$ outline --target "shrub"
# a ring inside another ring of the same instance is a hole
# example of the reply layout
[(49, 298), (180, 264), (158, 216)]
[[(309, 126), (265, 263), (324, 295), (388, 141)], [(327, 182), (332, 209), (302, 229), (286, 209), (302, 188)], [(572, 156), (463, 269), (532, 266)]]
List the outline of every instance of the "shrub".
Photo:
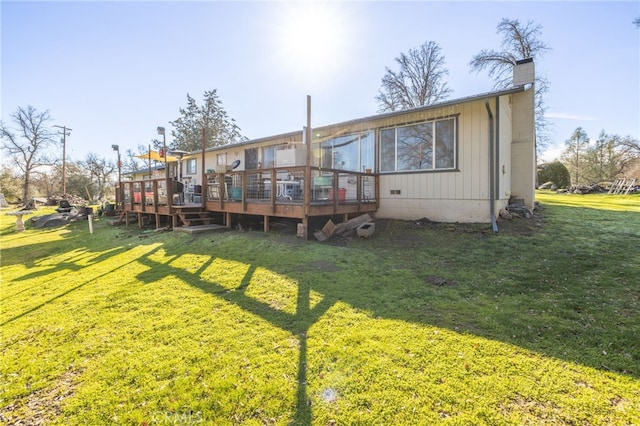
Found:
[(562, 188), (570, 186), (571, 183), (569, 171), (560, 161), (556, 161), (549, 163), (545, 163), (538, 166), (538, 182), (554, 182), (558, 188)]

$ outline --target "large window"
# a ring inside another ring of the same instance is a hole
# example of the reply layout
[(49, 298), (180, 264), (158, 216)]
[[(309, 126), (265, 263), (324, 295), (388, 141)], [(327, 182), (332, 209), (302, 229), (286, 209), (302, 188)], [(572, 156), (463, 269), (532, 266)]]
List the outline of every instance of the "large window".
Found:
[(336, 137), (321, 143), (319, 166), (329, 168), (351, 171), (358, 171), (362, 172), (366, 169), (374, 169), (374, 135), (372, 131), (366, 133)]
[(456, 167), (455, 160), (457, 139), (456, 128), (456, 117), (380, 130), (380, 172), (452, 169)]

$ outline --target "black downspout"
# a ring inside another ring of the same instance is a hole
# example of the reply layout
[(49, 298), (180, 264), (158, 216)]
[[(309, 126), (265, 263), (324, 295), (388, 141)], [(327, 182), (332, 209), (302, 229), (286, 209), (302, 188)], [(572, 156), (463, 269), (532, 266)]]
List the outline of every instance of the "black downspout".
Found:
[(494, 117), (490, 107), (489, 99), (485, 99), (485, 105), (489, 119), (489, 172), (490, 184), (489, 182), (490, 190), (490, 214), (492, 229), (495, 234), (498, 230), (495, 213), (495, 196), (494, 153)]

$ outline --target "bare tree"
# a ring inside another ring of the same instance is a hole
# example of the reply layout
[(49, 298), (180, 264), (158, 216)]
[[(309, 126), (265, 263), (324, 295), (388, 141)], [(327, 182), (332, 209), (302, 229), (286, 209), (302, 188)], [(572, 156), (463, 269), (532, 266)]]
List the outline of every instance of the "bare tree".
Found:
[[(540, 39), (542, 26), (529, 21), (525, 25), (516, 19), (503, 18), (497, 26), (497, 33), (502, 35), (501, 50), (485, 49), (473, 57), (469, 64), (472, 70), (477, 73), (486, 70), (494, 82), (494, 89), (502, 89), (511, 87), (512, 83), (513, 68), (517, 61), (531, 58), (537, 61), (550, 49), (547, 44)], [(544, 101), (544, 95), (549, 91), (549, 81), (542, 76), (536, 76), (535, 85), (536, 133), (536, 149), (542, 149), (548, 143), (548, 131), (549, 123), (545, 116), (546, 107)]]
[(444, 79), (449, 72), (445, 65), (445, 59), (441, 52), (440, 46), (435, 41), (427, 41), (417, 49), (410, 49), (407, 53), (403, 53), (395, 59), (399, 67), (399, 71), (394, 71), (387, 67), (386, 73), (382, 79), (382, 85), (376, 98), (379, 104), (379, 112), (386, 112), (409, 109), (434, 103), (446, 99), (452, 91), (447, 85)]
[(94, 195), (96, 195), (100, 198), (104, 198), (107, 183), (111, 175), (117, 170), (117, 166), (112, 161), (108, 161), (93, 153), (89, 153), (86, 158), (84, 165), (89, 172), (96, 191)]
[(86, 162), (81, 160), (79, 161), (72, 161), (67, 164), (67, 186), (66, 184), (67, 194), (79, 197), (85, 198), (88, 196), (87, 189), (92, 186), (92, 178), (90, 173), (87, 169)]
[(626, 152), (635, 157), (640, 157), (640, 140), (632, 138), (631, 136), (619, 137), (621, 136), (614, 135), (613, 137), (615, 138), (617, 146)]
[(50, 165), (51, 161), (47, 157), (47, 146), (53, 142), (53, 134), (46, 124), (52, 120), (48, 111), (38, 112), (31, 105), (25, 108), (21, 107), (10, 115), (18, 129), (14, 129), (0, 122), (0, 138), (3, 142), (1, 149), (6, 152), (23, 174), (23, 199), (25, 203), (29, 197), (29, 186), (32, 173), (41, 166)]
[(640, 140), (635, 139), (628, 135), (624, 137), (617, 135), (612, 135), (611, 137), (614, 141), (616, 147), (621, 157), (621, 173), (626, 173), (638, 165), (640, 161)]

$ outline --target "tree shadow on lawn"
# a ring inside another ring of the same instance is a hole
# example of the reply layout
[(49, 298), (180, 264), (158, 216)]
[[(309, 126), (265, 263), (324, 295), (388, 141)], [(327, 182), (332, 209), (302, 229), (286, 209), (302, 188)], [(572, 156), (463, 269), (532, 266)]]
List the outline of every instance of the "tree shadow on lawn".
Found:
[[(0, 323), (0, 326), (4, 326), (25, 316), (38, 310), (39, 309), (64, 297), (71, 293), (79, 290), (90, 284), (94, 283), (101, 278), (111, 274), (114, 270), (109, 270), (99, 275), (83, 277), (83, 280), (78, 284), (70, 288), (67, 288), (44, 301)], [(61, 262), (55, 266), (23, 276), (17, 279), (13, 279), (13, 281), (25, 281), (48, 275), (63, 272), (78, 273), (89, 266), (79, 266), (72, 262)], [(91, 264), (97, 264), (126, 250), (123, 248), (111, 250), (107, 253), (102, 253), (94, 258)], [(0, 302), (6, 303), (15, 297), (27, 291), (33, 291), (34, 287), (30, 287), (12, 294), (3, 295)], [(120, 268), (124, 268), (129, 264), (136, 262), (137, 258), (118, 266)], [(85, 251), (81, 253), (85, 257), (91, 252)], [(37, 283), (36, 287), (41, 285)]]
[[(307, 332), (336, 303), (343, 302), (371, 316), (445, 328), (515, 345), (553, 357), (604, 370), (640, 377), (640, 345), (633, 330), (638, 321), (637, 256), (614, 244), (620, 237), (639, 241), (639, 228), (609, 227), (604, 223), (602, 244), (609, 246), (600, 250), (590, 238), (576, 239), (572, 230), (561, 230), (553, 234), (528, 230), (524, 234), (512, 229), (494, 237), (485, 227), (417, 222), (377, 221), (376, 234), (368, 240), (354, 240), (334, 246), (302, 241), (291, 235), (247, 234), (226, 234), (218, 244), (201, 243), (208, 235), (193, 238), (194, 245), (183, 240), (188, 236), (174, 236), (179, 244), (168, 243), (129, 260), (147, 265), (151, 270), (136, 275), (141, 282), (151, 283), (168, 276), (174, 276), (198, 289), (235, 305), (296, 336), (299, 342), (297, 402), (294, 423), (305, 423), (312, 417), (307, 390)], [(264, 268), (298, 281), (295, 313), (284, 312), (246, 293), (257, 268)], [(247, 264), (248, 268), (239, 286), (233, 290), (200, 276), (216, 258)], [(193, 271), (154, 261), (154, 254), (161, 248), (169, 258), (195, 254), (206, 260)], [(600, 265), (625, 255), (637, 257), (627, 259), (631, 268), (613, 277), (598, 275)], [(64, 262), (52, 269), (31, 273), (25, 280), (76, 268), (71, 262)], [(13, 321), (86, 285), (88, 280), (5, 322)], [(112, 249), (96, 256), (94, 263), (122, 253), (126, 248)], [(225, 249), (236, 237), (246, 249), (234, 251), (230, 257)], [(322, 294), (321, 302), (311, 305), (311, 291)], [(267, 254), (275, 251), (288, 261), (283, 264)]]
[[(339, 301), (326, 294), (320, 302), (311, 307), (311, 287), (306, 280), (299, 280), (298, 285), (296, 311), (293, 315), (274, 308), (267, 303), (256, 299), (245, 294), (258, 265), (251, 263), (240, 285), (232, 290), (217, 283), (200, 279), (200, 273), (208, 268), (217, 257), (213, 256), (201, 265), (195, 272), (187, 271), (151, 261), (148, 254), (145, 259), (139, 259), (142, 263), (150, 267), (150, 271), (141, 273), (136, 277), (143, 282), (152, 283), (158, 280), (158, 268), (166, 268), (167, 272), (163, 276), (173, 275), (207, 294), (211, 294), (237, 306), (267, 321), (276, 327), (287, 331), (299, 339), (299, 352), (297, 380), (296, 410), (294, 419), (292, 424), (307, 424), (311, 418), (311, 407), (306, 389), (307, 377), (306, 367), (307, 349), (307, 333), (310, 328), (335, 303)], [(170, 248), (164, 247), (165, 255), (172, 256)], [(235, 259), (235, 261), (248, 262), (247, 258)]]
[[(343, 302), (372, 316), (434, 326), (512, 344), (553, 357), (608, 371), (639, 377), (640, 346), (632, 324), (636, 323), (638, 292), (633, 285), (634, 273), (621, 274), (614, 285), (598, 275), (598, 264), (609, 261), (607, 257), (594, 262), (590, 243), (576, 243), (571, 235), (494, 236), (480, 228), (458, 225), (444, 229), (445, 225), (419, 226), (409, 223), (402, 229), (385, 229), (384, 222), (379, 221), (380, 227), (375, 239), (353, 241), (349, 247), (324, 247), (320, 255), (304, 248), (316, 242), (302, 242), (294, 237), (271, 236), (257, 233), (248, 235), (261, 245), (257, 249), (230, 256), (217, 247), (207, 253), (189, 253), (211, 256), (194, 272), (154, 262), (149, 254), (138, 260), (151, 268), (136, 277), (144, 282), (152, 283), (164, 276), (173, 275), (206, 293), (214, 295), (245, 310), (298, 337), (300, 342), (297, 402), (295, 422), (306, 422), (312, 417), (306, 386), (307, 332), (336, 302)], [(296, 314), (284, 312), (245, 293), (258, 266), (292, 278), (298, 282)], [(217, 257), (249, 265), (241, 284), (234, 290), (211, 280), (202, 279), (200, 275)], [(260, 250), (277, 250), (289, 260), (286, 267), (275, 261), (260, 261)], [(541, 262), (523, 263), (520, 250), (538, 251)], [(543, 256), (550, 247), (550, 239), (567, 247), (566, 252)], [(184, 250), (163, 246), (166, 255), (178, 257), (185, 254)], [(447, 253), (459, 253), (458, 257), (444, 258), (441, 254), (443, 244), (448, 244)], [(312, 291), (322, 295), (322, 300), (312, 307), (310, 296)], [(365, 244), (379, 249), (375, 255), (368, 246), (366, 255), (362, 255)], [(388, 236), (399, 243), (390, 245)], [(360, 272), (354, 277), (352, 269)], [(561, 267), (566, 272), (557, 274)]]
[[(60, 229), (46, 229), (33, 234), (30, 241), (17, 247), (2, 250), (2, 266), (6, 267), (20, 264), (24, 265), (27, 271), (37, 268), (41, 269), (11, 278), (10, 283), (4, 283), (0, 297), (0, 303), (10, 305), (15, 298), (27, 292), (34, 292), (41, 286), (40, 279), (51, 276), (57, 276), (57, 281), (62, 284), (55, 286), (55, 294), (43, 302), (35, 304), (24, 311), (5, 320), (0, 325), (3, 326), (27, 315), (71, 293), (81, 289), (101, 277), (109, 275), (113, 269), (97, 276), (83, 276), (80, 283), (70, 288), (65, 283), (65, 276), (74, 274), (73, 282), (78, 281), (77, 275), (87, 268), (97, 265), (131, 249), (122, 245), (113, 248), (113, 239), (100, 239), (97, 235), (91, 236), (86, 233), (85, 226), (80, 223), (66, 225), (65, 230), (71, 231), (62, 235), (63, 245), (58, 239), (44, 242), (36, 242), (41, 234), (51, 232), (60, 232)], [(99, 242), (104, 250), (96, 251), (95, 244), (89, 250), (86, 243), (88, 237)], [(57, 256), (65, 259), (55, 264), (48, 264), (48, 259)], [(13, 291), (13, 283), (20, 283), (21, 290)], [(121, 268), (138, 260), (134, 258), (124, 264), (117, 266)], [(24, 287), (24, 282), (35, 281), (33, 286)], [(82, 231), (77, 230), (80, 226)]]

